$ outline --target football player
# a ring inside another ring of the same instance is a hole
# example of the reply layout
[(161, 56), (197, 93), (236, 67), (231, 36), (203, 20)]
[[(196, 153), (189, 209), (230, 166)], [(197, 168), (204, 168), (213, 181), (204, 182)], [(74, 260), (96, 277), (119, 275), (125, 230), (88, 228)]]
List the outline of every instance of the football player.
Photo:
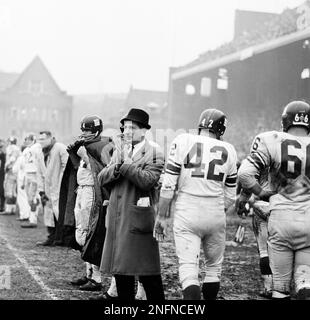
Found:
[(203, 297), (207, 300), (215, 300), (220, 287), (220, 278), (225, 246), (226, 224), (225, 210), (233, 204), (236, 198), (237, 158), (235, 148), (230, 144), (220, 140), (226, 129), (227, 120), (224, 113), (216, 109), (206, 109), (200, 116), (198, 127), (198, 134), (182, 134), (176, 137), (172, 143), (160, 193), (159, 208), (153, 235), (160, 241), (167, 232), (167, 223), (170, 213), (168, 209), (176, 191), (178, 189), (173, 225), (173, 229), (177, 255), (179, 262), (179, 274), (184, 300), (199, 300), (202, 296), (198, 277), (199, 269), (199, 261), (201, 242), (206, 257), (205, 272), (202, 288)]
[[(283, 132), (272, 131), (262, 133), (255, 137), (252, 145), (250, 154), (240, 167), (238, 175), (243, 187), (256, 195), (261, 199), (270, 203), (270, 216), (268, 222), (268, 250), (273, 278), (273, 286), (272, 299), (290, 299), (290, 287), (292, 276), (294, 277), (295, 289), (298, 299), (310, 298), (310, 163), (310, 137), (308, 136), (310, 128), (310, 107), (308, 103), (301, 101), (292, 101), (285, 107), (282, 116), (282, 124)], [(270, 178), (270, 190), (267, 190), (260, 185), (255, 177), (268, 168)]]
[[(237, 214), (242, 217), (243, 214), (247, 216), (249, 212), (249, 208), (253, 208), (252, 222), (253, 230), (257, 245), (258, 253), (260, 258), (259, 263), (260, 270), (263, 281), (263, 291), (259, 295), (265, 298), (271, 299), (272, 295), (272, 274), (269, 262), (268, 249), (267, 244), (268, 232), (267, 228), (268, 218), (270, 213), (269, 208), (269, 202), (259, 200), (254, 198), (251, 192), (246, 189), (242, 189), (236, 205), (237, 210)], [(262, 187), (269, 188), (268, 183), (268, 171), (265, 171), (264, 174), (259, 177), (256, 177), (259, 183)]]

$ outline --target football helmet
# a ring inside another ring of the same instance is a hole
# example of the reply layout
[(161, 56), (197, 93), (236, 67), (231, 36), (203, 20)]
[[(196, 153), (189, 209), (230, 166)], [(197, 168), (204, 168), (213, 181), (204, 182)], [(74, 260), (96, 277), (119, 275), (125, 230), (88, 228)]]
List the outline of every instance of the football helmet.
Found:
[(36, 137), (34, 133), (27, 133), (25, 137), (24, 138), (24, 145), (29, 146), (35, 143), (36, 141)]
[(214, 133), (215, 134), (217, 139), (221, 139), (220, 138), (224, 133), (226, 129), (227, 123), (227, 119), (224, 113), (221, 111), (217, 109), (205, 109), (201, 114), (199, 120), (198, 127), (199, 133), (201, 129), (206, 129)]
[(101, 119), (97, 116), (96, 115), (92, 116), (85, 116), (81, 121), (81, 131), (89, 130), (90, 131), (93, 133), (99, 132), (99, 134), (102, 132), (103, 128), (103, 123)]
[(10, 136), (12, 137), (9, 137), (8, 141), (11, 145), (12, 144), (16, 145), (17, 143), (17, 138), (14, 136)]
[(295, 126), (302, 126), (306, 128), (309, 133), (310, 129), (310, 108), (309, 104), (303, 101), (292, 101), (286, 105), (283, 111), (281, 119), (282, 129), (285, 133), (286, 132), (288, 131), (290, 127)]

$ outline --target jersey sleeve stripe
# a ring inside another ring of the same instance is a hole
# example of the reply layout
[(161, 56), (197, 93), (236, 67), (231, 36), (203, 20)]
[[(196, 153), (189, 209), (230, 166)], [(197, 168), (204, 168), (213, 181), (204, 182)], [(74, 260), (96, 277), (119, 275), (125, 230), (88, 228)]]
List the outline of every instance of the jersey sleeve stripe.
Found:
[(250, 163), (254, 165), (258, 170), (261, 170), (262, 168), (262, 166), (261, 168), (262, 164), (260, 165), (253, 160), (251, 156), (248, 156), (247, 159)]
[(256, 157), (260, 160), (264, 167), (266, 167), (266, 164), (264, 160), (261, 155), (257, 152), (253, 152), (252, 155), (256, 155), (254, 156)]
[(165, 173), (172, 175), (177, 175), (178, 177), (179, 173), (174, 172), (168, 169), (167, 170), (166, 168)]
[(175, 166), (178, 167), (182, 168), (181, 167), (181, 164), (178, 163), (169, 158), (168, 161), (168, 163), (170, 163)]
[(181, 167), (178, 167), (168, 162), (167, 164), (167, 168), (166, 169), (171, 171), (175, 173), (178, 173), (179, 174), (181, 170)]
[(232, 184), (236, 183), (237, 179), (237, 177), (232, 177), (234, 178), (226, 178), (226, 179), (225, 183)]
[(225, 186), (230, 187), (236, 187), (237, 185), (237, 183), (226, 183), (225, 181)]
[(233, 173), (235, 174), (227, 175), (227, 178), (233, 178), (237, 177), (237, 173)]

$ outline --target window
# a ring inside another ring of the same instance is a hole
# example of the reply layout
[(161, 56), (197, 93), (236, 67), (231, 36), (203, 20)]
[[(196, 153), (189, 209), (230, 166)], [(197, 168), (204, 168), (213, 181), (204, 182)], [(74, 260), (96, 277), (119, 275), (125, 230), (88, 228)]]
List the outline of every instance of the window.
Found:
[(220, 68), (218, 72), (217, 87), (218, 89), (223, 90), (227, 90), (228, 88), (228, 80), (227, 69), (223, 68)]
[(304, 79), (302, 80), (310, 78), (310, 70), (309, 68), (305, 68), (302, 72), (301, 75), (301, 79)]
[(43, 85), (42, 81), (32, 80), (29, 83), (29, 92), (35, 95), (39, 95), (43, 93)]
[(58, 110), (53, 110), (52, 115), (52, 119), (57, 121), (58, 119)]
[(207, 77), (203, 77), (201, 80), (201, 85), (200, 92), (201, 96), (203, 96), (207, 97), (211, 96), (211, 79)]
[(13, 107), (15, 106), (11, 107), (10, 113), (10, 117), (16, 120), (17, 118), (18, 113), (17, 112), (17, 107)]
[(191, 84), (187, 84), (185, 88), (185, 93), (188, 95), (193, 95), (197, 92), (196, 91), (195, 87)]

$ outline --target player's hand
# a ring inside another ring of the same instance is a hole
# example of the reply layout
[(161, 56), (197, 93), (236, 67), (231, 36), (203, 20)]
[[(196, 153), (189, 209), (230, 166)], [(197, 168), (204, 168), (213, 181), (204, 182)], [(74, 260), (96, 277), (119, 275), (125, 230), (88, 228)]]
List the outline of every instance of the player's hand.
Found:
[(262, 190), (259, 194), (258, 196), (260, 201), (261, 200), (267, 202), (269, 202), (269, 198), (276, 193), (272, 191), (270, 191)]
[(240, 194), (239, 198), (237, 198), (236, 205), (236, 210), (239, 217), (247, 216), (249, 212), (248, 203), (248, 198)]
[(157, 215), (153, 231), (153, 237), (158, 241), (163, 241), (165, 237), (167, 237), (168, 219), (164, 217), (159, 217), (161, 216)]
[(68, 145), (67, 147), (67, 151), (69, 152), (75, 149), (76, 147), (77, 149), (84, 144), (84, 140), (82, 139), (78, 139), (80, 140), (77, 140), (73, 143)]

